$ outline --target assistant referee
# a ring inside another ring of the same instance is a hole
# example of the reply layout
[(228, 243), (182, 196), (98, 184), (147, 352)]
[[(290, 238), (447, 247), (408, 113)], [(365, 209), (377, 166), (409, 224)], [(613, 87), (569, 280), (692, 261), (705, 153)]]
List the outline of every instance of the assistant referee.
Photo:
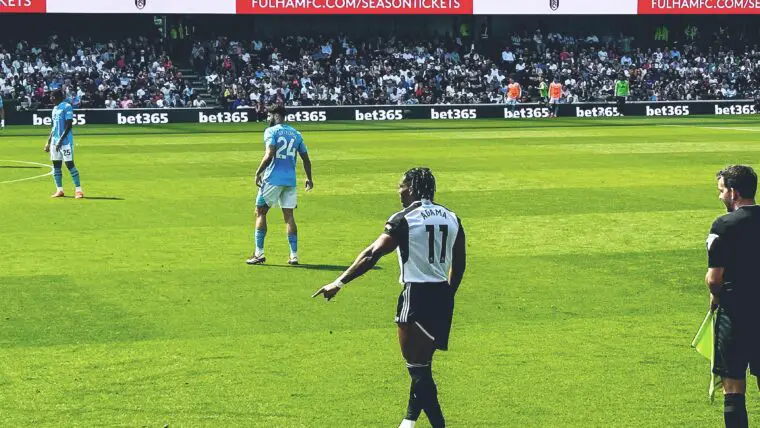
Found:
[(623, 108), (626, 102), (629, 95), (630, 89), (629, 81), (621, 74), (619, 78), (615, 83), (615, 95), (618, 109), (618, 113), (624, 114)]
[(714, 336), (715, 358), (713, 372), (722, 378), (724, 393), (724, 419), (726, 428), (748, 427), (748, 420), (745, 402), (746, 374), (748, 366), (751, 374), (757, 377), (760, 371), (760, 281), (760, 208), (754, 203), (757, 187), (757, 175), (751, 167), (743, 165), (730, 165), (716, 174), (719, 197), (729, 212), (715, 220), (707, 237), (708, 269), (705, 279), (711, 294), (711, 308), (715, 311), (715, 332)]

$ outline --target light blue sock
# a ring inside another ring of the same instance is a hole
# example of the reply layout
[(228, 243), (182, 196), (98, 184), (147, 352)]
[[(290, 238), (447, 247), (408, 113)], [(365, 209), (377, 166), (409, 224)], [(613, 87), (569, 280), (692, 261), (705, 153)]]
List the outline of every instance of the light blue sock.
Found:
[(54, 172), (53, 174), (55, 183), (57, 188), (62, 188), (62, 169), (59, 167), (54, 167)]
[(264, 250), (264, 246), (265, 238), (267, 231), (266, 229), (261, 230), (257, 228), (255, 232), (256, 254), (259, 255), (263, 254)]
[(297, 247), (298, 235), (296, 234), (289, 234), (288, 237), (288, 241), (290, 246), (291, 256), (293, 256), (297, 254)]
[(78, 188), (80, 187), (80, 177), (77, 167), (72, 167), (74, 168), (69, 169), (69, 171), (75, 186)]

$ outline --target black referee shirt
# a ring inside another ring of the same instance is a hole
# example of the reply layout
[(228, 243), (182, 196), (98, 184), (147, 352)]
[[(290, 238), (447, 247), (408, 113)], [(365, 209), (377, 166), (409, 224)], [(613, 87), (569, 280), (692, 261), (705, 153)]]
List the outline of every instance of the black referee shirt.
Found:
[(744, 306), (748, 304), (756, 306), (760, 301), (760, 206), (755, 205), (741, 207), (716, 219), (711, 228), (707, 240), (708, 266), (712, 268), (724, 268), (724, 284), (721, 299), (721, 306)]

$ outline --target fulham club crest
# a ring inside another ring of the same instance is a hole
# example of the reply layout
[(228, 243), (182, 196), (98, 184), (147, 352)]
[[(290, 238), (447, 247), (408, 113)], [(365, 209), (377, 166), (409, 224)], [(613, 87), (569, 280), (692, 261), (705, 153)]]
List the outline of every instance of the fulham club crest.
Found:
[[(555, 11), (559, 8), (559, 1), (561, 0), (549, 0), (549, 5), (552, 10)], [(138, 1), (140, 0), (136, 0)], [(143, 2), (144, 4), (144, 1)]]
[[(137, 8), (141, 10), (146, 6), (146, 1), (148, 0), (135, 0), (135, 4)], [(555, 1), (557, 0), (553, 0), (551, 1)]]

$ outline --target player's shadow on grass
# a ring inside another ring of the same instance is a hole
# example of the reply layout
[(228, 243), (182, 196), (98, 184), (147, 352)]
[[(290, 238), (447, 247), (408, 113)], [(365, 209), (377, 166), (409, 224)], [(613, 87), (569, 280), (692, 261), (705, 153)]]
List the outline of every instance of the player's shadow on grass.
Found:
[[(90, 196), (85, 196), (84, 199), (87, 200), (106, 200), (119, 201), (123, 201), (126, 199), (119, 197), (110, 197)], [(64, 198), (69, 199), (74, 198), (73, 196), (64, 196)]]
[(14, 166), (0, 165), (0, 169), (47, 169), (47, 167), (35, 166)]
[[(295, 269), (320, 270), (325, 271), (337, 271), (342, 272), (349, 267), (346, 265), (337, 265), (315, 264), (300, 264), (295, 266), (287, 265), (264, 265), (264, 266), (285, 268), (284, 267)], [(371, 269), (374, 270), (382, 270), (382, 267), (376, 266)]]

